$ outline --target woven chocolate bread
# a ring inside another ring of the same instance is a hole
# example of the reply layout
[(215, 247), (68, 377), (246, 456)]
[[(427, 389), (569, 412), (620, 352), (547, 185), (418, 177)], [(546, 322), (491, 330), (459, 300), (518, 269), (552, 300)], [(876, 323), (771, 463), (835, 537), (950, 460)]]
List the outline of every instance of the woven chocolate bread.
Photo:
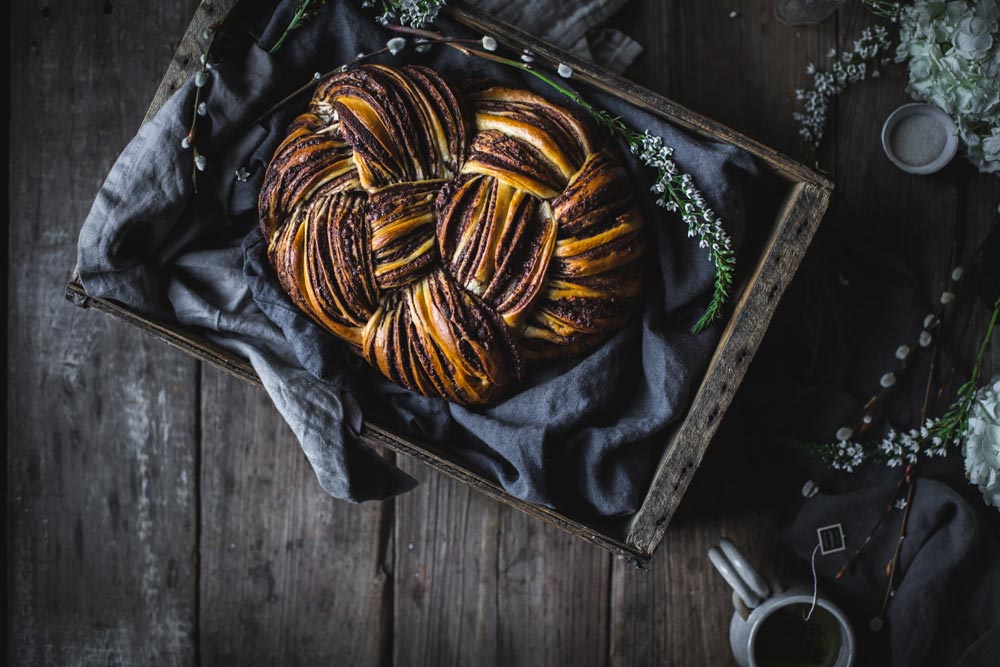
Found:
[(525, 364), (582, 352), (604, 340), (629, 318), (641, 291), (642, 218), (627, 174), (592, 126), (580, 117), (528, 91), (496, 86), (459, 94), (435, 71), (418, 65), (398, 68), (370, 65), (341, 72), (320, 82), (307, 111), (295, 120), (267, 169), (259, 199), (260, 223), (279, 282), (295, 304), (321, 326), (345, 341), (391, 380), (420, 393), (466, 404), (492, 403), (521, 379)]

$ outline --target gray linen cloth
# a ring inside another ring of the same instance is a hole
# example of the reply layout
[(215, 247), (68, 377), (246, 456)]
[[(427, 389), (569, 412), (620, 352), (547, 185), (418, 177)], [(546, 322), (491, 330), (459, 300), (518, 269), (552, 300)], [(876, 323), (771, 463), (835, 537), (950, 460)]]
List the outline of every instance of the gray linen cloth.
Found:
[[(680, 220), (656, 207), (648, 190), (654, 175), (623, 151), (623, 159), (635, 180), (648, 227), (645, 303), (627, 327), (587, 356), (533, 370), (520, 391), (493, 407), (471, 409), (414, 394), (385, 380), (292, 306), (266, 261), (256, 221), (256, 200), (263, 172), (289, 121), (304, 107), (306, 97), (253, 124), (257, 115), (319, 71), (330, 71), (359, 53), (381, 49), (389, 36), (357, 2), (334, 0), (322, 6), (316, 19), (295, 31), (275, 57), (267, 53), (297, 7), (294, 0), (274, 4), (250, 1), (239, 4), (212, 54), (216, 65), (204, 90), (209, 113), (198, 121), (198, 148), (211, 160), (212, 170), (198, 176), (198, 194), (192, 189), (192, 155), (180, 145), (189, 128), (195, 89), (192, 80), (184, 84), (126, 148), (106, 180), (81, 231), (78, 260), (81, 279), (89, 294), (116, 300), (151, 316), (192, 328), (250, 360), (276, 406), (296, 434), (324, 489), (335, 497), (356, 501), (385, 498), (410, 488), (414, 481), (360, 443), (358, 435), (364, 417), (432, 443), (451, 457), (482, 472), (516, 496), (586, 518), (628, 515), (639, 506), (671, 424), (681, 415), (716, 343), (718, 331), (694, 337), (688, 330), (707, 300), (715, 272)], [(584, 90), (593, 101), (638, 128), (658, 133), (677, 150), (676, 161), (692, 174), (739, 244), (745, 224), (744, 195), (758, 170), (749, 156), (733, 147), (693, 138), (657, 117), (596, 91)], [(422, 62), (453, 78), (481, 76), (528, 88), (566, 104), (531, 76), (439, 47), (422, 56), (410, 50), (380, 62)], [(461, 26), (441, 17), (436, 26), (449, 35), (477, 37)], [(245, 183), (233, 178), (240, 168), (250, 173)], [(530, 4), (550, 13), (556, 2)], [(608, 2), (579, 2), (594, 11)], [(578, 31), (594, 23), (577, 18)]]

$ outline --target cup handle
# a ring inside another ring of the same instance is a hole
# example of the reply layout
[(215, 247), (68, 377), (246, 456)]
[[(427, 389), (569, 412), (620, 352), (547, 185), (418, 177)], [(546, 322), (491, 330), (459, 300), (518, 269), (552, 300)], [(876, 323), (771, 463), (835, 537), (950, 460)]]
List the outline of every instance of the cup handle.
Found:
[(749, 609), (754, 609), (770, 596), (771, 592), (767, 583), (746, 559), (737, 547), (728, 538), (722, 538), (718, 546), (711, 548), (708, 553), (709, 559), (726, 581), (740, 597)]

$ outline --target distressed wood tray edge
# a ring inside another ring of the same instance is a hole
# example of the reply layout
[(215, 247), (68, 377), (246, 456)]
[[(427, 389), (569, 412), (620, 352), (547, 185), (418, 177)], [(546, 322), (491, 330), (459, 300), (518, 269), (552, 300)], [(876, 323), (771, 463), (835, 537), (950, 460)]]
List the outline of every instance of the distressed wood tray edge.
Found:
[[(792, 185), (754, 270), (739, 291), (732, 314), (683, 420), (672, 432), (641, 508), (627, 523), (621, 536), (613, 535), (551, 510), (513, 497), (495, 483), (449, 459), (444, 452), (430, 444), (412, 442), (375, 423), (365, 422), (361, 435), (364, 441), (406, 454), (494, 498), (608, 550), (643, 569), (655, 551), (764, 334), (782, 293), (790, 282), (827, 207), (833, 186), (829, 179), (766, 146), (632, 82), (572, 56), (512, 26), (458, 3), (445, 7), (446, 14), (515, 48), (531, 48), (537, 59), (548, 64), (565, 63), (574, 69), (574, 78), (662, 116), (695, 133), (741, 147)], [(253, 384), (262, 385), (251, 365), (244, 359), (179, 326), (152, 320), (113, 301), (89, 296), (74, 273), (66, 289), (66, 298), (80, 307), (96, 309), (136, 327), (181, 350)], [(147, 121), (192, 72), (203, 49), (202, 34), (217, 16), (224, 14), (233, 0), (201, 3), (176, 51), (145, 116)]]

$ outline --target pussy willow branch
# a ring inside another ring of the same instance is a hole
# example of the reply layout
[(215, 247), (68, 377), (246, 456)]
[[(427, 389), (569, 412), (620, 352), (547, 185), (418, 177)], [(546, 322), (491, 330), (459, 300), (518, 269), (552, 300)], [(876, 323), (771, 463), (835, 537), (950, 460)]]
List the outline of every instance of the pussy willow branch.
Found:
[(210, 68), (209, 59), (211, 50), (217, 36), (240, 0), (235, 0), (227, 10), (220, 20), (210, 25), (206, 31), (208, 35), (206, 47), (200, 61), (201, 65), (199, 69), (195, 74), (196, 86), (192, 112), (192, 117), (188, 133), (184, 140), (186, 144), (192, 151), (192, 174), (191, 179), (194, 192), (197, 193), (197, 174), (199, 170), (199, 157), (203, 158), (196, 147), (196, 126), (204, 83), (198, 85), (199, 78), (207, 79), (207, 73)]

